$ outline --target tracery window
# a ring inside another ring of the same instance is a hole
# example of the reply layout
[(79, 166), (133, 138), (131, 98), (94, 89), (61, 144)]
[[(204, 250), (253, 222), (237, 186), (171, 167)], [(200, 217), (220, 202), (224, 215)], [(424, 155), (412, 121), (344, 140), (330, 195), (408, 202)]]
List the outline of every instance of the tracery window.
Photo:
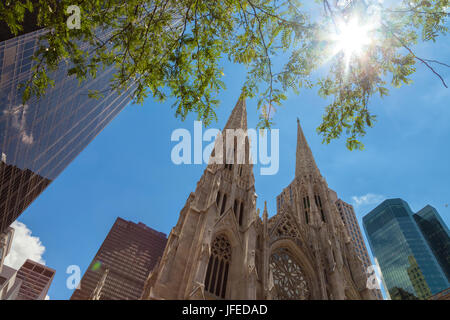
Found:
[(272, 272), (273, 279), (275, 290), (273, 297), (273, 299), (280, 300), (307, 300), (310, 296), (310, 291), (306, 280), (300, 265), (294, 260), (289, 251), (285, 248), (281, 248), (272, 253), (270, 260), (270, 268)]
[(295, 228), (295, 223), (290, 215), (285, 214), (282, 218), (282, 220), (277, 228), (276, 232), (277, 236), (287, 236), (300, 239), (300, 236), (298, 231), (296, 227)]
[(225, 298), (228, 276), (229, 268), (231, 261), (231, 246), (229, 242), (225, 236), (221, 235), (217, 237), (213, 242), (211, 250), (211, 254), (208, 265), (205, 280), (205, 290), (220, 298)]

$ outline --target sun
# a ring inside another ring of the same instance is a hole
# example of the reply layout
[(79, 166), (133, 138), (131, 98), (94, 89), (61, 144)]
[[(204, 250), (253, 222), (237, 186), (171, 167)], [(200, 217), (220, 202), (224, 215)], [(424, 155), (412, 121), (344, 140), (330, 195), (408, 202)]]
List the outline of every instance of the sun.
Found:
[(365, 24), (360, 22), (358, 18), (354, 18), (348, 21), (337, 23), (335, 30), (332, 34), (332, 39), (334, 43), (334, 54), (343, 53), (346, 63), (348, 64), (352, 57), (360, 57), (364, 53), (364, 49), (372, 43), (373, 39), (372, 31), (376, 28), (373, 24)]
[(353, 19), (347, 23), (342, 23), (338, 26), (339, 32), (337, 35), (337, 50), (342, 51), (347, 55), (360, 55), (364, 47), (371, 43), (369, 32), (370, 31), (367, 27), (360, 24), (357, 19)]

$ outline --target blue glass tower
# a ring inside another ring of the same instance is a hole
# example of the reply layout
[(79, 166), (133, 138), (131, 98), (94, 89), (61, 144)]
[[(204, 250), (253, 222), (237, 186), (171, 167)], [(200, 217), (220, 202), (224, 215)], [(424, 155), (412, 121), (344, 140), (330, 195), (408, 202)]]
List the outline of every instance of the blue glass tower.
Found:
[(423, 235), (441, 267), (446, 275), (448, 281), (450, 282), (450, 233), (448, 228), (438, 213), (436, 209), (428, 205), (415, 214), (413, 216)]
[(363, 223), (366, 234), (375, 259), (380, 267), (386, 289), (392, 299), (404, 299), (406, 295), (410, 298), (424, 299), (449, 287), (449, 283), (445, 275), (422, 234), (413, 217), (413, 213), (407, 203), (401, 199), (388, 199), (379, 205), (363, 218)]

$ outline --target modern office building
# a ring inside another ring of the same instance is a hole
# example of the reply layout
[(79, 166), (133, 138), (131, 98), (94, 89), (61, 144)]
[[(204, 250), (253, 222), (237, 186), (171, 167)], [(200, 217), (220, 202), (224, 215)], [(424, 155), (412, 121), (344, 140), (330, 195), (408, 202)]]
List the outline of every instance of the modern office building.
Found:
[[(369, 272), (369, 266), (373, 265), (369, 256), (367, 248), (358, 222), (356, 216), (353, 206), (340, 199), (336, 199), (335, 203), (342, 220), (348, 231), (350, 237), (354, 245), (354, 247), (358, 256), (361, 260), (365, 272)], [(376, 290), (376, 294), (379, 300), (384, 299), (380, 290)], [(331, 192), (335, 193), (332, 189)]]
[(6, 231), (0, 234), (0, 300), (12, 300), (16, 299), (21, 282), (21, 280), (16, 280), (17, 270), (14, 269), (4, 264), (5, 259), (10, 251), (14, 235), (14, 229), (10, 227), (6, 229)]
[(448, 288), (436, 294), (429, 298), (429, 300), (450, 300), (450, 288)]
[(54, 276), (55, 270), (46, 266), (31, 260), (27, 259), (22, 266), (17, 272), (17, 279), (21, 280), (20, 286), (16, 300), (44, 300), (46, 297)]
[[(70, 66), (63, 61), (57, 71), (48, 74), (55, 82), (54, 87), (49, 88), (46, 94), (40, 98), (32, 97), (26, 104), (22, 104), (22, 95), (16, 86), (31, 78), (31, 68), (35, 62), (31, 59), (38, 48), (39, 37), (47, 31), (42, 29), (0, 42), (0, 215), (0, 233), (4, 231), (27, 207), (99, 133), (130, 101), (128, 92), (119, 93), (108, 91), (110, 80), (114, 71), (112, 67), (99, 70), (96, 78), (87, 80), (80, 84), (74, 76), (67, 76), (67, 71)], [(98, 100), (88, 97), (88, 90), (100, 90), (105, 96)]]
[(4, 261), (10, 250), (12, 243), (12, 242), (14, 235), (14, 229), (10, 227), (9, 227), (2, 233), (0, 233), (0, 274), (1, 274)]
[(162, 255), (166, 244), (167, 238), (165, 234), (148, 227), (142, 223), (137, 224), (120, 218), (117, 218), (114, 224), (81, 280), (80, 288), (75, 290), (70, 300), (135, 300), (141, 297), (145, 282), (150, 272), (154, 267), (158, 260)]
[(0, 300), (16, 300), (23, 280), (17, 279), (17, 270), (10, 267), (4, 264), (2, 270), (0, 273)]
[(31, 260), (26, 260), (19, 270), (10, 267), (4, 264), (4, 260), (10, 251), (14, 235), (14, 229), (9, 227), (4, 233), (0, 234), (0, 300), (44, 300), (54, 276), (55, 270), (52, 269)]
[(354, 244), (356, 252), (363, 263), (363, 266), (365, 270), (372, 264), (370, 260), (366, 246), (355, 214), (353, 206), (347, 203), (340, 199), (335, 202), (342, 220), (348, 231), (351, 239)]
[(390, 199), (383, 202), (363, 218), (363, 224), (372, 252), (380, 267), (387, 292), (391, 299), (402, 299), (406, 296), (425, 299), (449, 287), (447, 279), (416, 223), (409, 205), (403, 199)]
[(448, 228), (438, 213), (436, 209), (429, 205), (426, 206), (415, 214), (413, 216), (424, 237), (445, 274), (450, 283), (450, 233)]

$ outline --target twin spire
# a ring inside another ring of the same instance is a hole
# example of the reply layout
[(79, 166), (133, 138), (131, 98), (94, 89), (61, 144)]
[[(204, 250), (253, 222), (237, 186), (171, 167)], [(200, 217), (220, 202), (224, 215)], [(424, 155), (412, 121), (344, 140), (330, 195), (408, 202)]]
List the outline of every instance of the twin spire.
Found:
[[(313, 174), (321, 174), (317, 166), (314, 158), (310, 148), (307, 142), (301, 127), (299, 119), (297, 117), (297, 139), (296, 160), (295, 177)], [(224, 129), (242, 129), (247, 130), (247, 115), (245, 98), (241, 95), (234, 108), (224, 128)]]
[(224, 129), (242, 129), (247, 130), (247, 118), (246, 105), (245, 98), (241, 95), (234, 108), (226, 124)]
[(297, 143), (296, 158), (296, 162), (295, 177), (308, 175), (315, 173), (320, 175), (320, 172), (315, 162), (313, 155), (302, 130), (299, 119), (297, 117)]

